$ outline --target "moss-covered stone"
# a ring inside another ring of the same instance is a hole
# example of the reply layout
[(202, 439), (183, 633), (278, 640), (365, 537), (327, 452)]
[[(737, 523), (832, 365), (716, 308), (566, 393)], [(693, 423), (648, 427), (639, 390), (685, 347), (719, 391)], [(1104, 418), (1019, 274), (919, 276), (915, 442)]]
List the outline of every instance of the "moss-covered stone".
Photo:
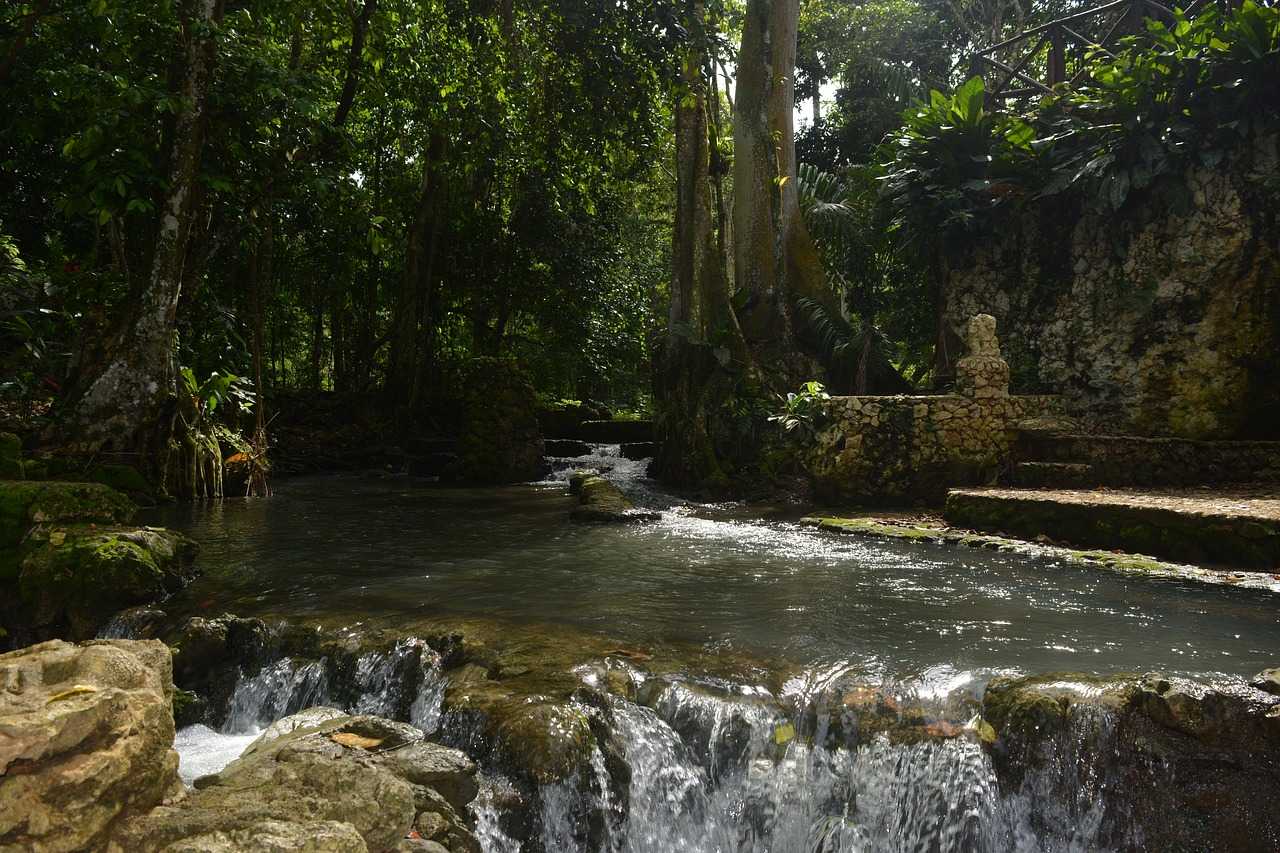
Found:
[(149, 500), (154, 497), (154, 488), (144, 476), (134, 467), (122, 464), (104, 464), (94, 467), (88, 476), (91, 481), (105, 485), (113, 489), (131, 496), (139, 496)]
[(30, 528), (35, 524), (82, 522), (106, 524), (125, 523), (133, 517), (136, 507), (127, 497), (101, 484), (79, 483), (0, 481), (0, 548), (15, 547)]
[(92, 525), (42, 525), (30, 531), (19, 552), (18, 592), (24, 606), (19, 627), (36, 639), (58, 636), (79, 640), (91, 638), (113, 613), (128, 607), (153, 601), (181, 588), (190, 578), (197, 545), (182, 534), (158, 528), (97, 527)]
[(615, 484), (600, 476), (577, 477), (580, 472), (576, 472), (570, 486), (571, 492), (576, 489), (581, 504), (571, 512), (571, 517), (576, 521), (615, 523), (656, 520), (661, 517), (659, 513), (637, 509)]
[(0, 432), (0, 479), (24, 479), (22, 460), (22, 441), (17, 435), (7, 432)]

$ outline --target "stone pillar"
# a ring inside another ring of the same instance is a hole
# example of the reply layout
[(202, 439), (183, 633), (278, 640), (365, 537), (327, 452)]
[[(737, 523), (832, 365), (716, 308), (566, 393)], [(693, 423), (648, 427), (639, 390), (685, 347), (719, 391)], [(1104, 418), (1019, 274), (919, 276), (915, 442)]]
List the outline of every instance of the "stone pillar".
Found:
[(965, 328), (966, 356), (956, 363), (956, 387), (961, 394), (975, 398), (1000, 398), (1009, 396), (1010, 368), (1001, 356), (994, 317), (987, 314), (979, 314), (970, 318)]

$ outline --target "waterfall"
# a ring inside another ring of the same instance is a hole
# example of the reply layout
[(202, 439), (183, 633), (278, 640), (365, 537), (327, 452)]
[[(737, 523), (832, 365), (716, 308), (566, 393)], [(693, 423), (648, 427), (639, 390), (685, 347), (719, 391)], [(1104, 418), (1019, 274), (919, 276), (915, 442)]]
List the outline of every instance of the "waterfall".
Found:
[[(1062, 737), (1025, 745), (1035, 753), (1018, 759), (1025, 770), (1017, 791), (1002, 792), (988, 750), (969, 736), (892, 738), (887, 730), (863, 731), (834, 697), (843, 695), (839, 674), (814, 670), (801, 687), (780, 700), (759, 689), (632, 674), (639, 693), (634, 700), (597, 690), (599, 667), (578, 670), (589, 690), (574, 706), (591, 718), (596, 740), (587, 763), (570, 777), (541, 786), (514, 782), (504, 774), (519, 769), (485, 765), (479, 795), (470, 808), (485, 853), (858, 853), (912, 851), (944, 853), (1040, 853), (1140, 846), (1141, 837), (1123, 818), (1118, 832), (1106, 759), (1114, 739), (1114, 720), (1099, 708), (1081, 708)], [(466, 715), (441, 715), (444, 686), (439, 655), (420, 640), (403, 640), (389, 650), (352, 656), (342, 665), (328, 658), (301, 662), (285, 657), (238, 681), (222, 733), (186, 729), (178, 745), (192, 765), (211, 773), (235, 755), (211, 756), (221, 742), (238, 754), (247, 736), (277, 718), (319, 703), (406, 720), (477, 756), (487, 754), (482, 725)]]

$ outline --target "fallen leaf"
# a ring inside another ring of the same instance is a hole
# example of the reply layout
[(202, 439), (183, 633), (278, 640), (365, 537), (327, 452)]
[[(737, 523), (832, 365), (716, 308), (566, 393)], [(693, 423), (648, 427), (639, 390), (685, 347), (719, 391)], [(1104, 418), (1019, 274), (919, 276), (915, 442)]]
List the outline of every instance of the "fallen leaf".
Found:
[(53, 695), (48, 699), (46, 704), (51, 704), (55, 702), (64, 700), (79, 695), (98, 692), (98, 688), (91, 685), (78, 684), (59, 692)]
[(774, 739), (776, 744), (780, 746), (784, 745), (795, 738), (796, 732), (794, 725), (790, 723), (785, 723), (776, 727), (774, 734)]
[(371, 738), (348, 732), (337, 732), (330, 735), (331, 740), (343, 746), (350, 748), (357, 748), (367, 750), (371, 750), (382, 744), (383, 739), (377, 738)]

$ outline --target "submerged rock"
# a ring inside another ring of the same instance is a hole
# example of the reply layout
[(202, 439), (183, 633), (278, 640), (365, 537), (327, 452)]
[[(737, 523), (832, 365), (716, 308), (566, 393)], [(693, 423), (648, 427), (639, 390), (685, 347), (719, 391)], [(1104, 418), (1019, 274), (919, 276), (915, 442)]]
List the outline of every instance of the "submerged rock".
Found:
[(121, 821), (151, 808), (182, 791), (177, 772), (178, 755), (173, 751), (174, 725), (170, 710), (172, 691), (169, 650), (159, 641), (109, 640), (76, 645), (55, 640), (0, 656), (0, 849), (58, 851), (101, 849), (112, 829)]
[(65, 526), (41, 525), (29, 533), (21, 548), (17, 589), (23, 605), (22, 611), (8, 621), (14, 633), (38, 639), (59, 635), (74, 640), (91, 639), (116, 611), (156, 600), (183, 587), (193, 576), (193, 561), (197, 549), (194, 542), (182, 534), (160, 528), (101, 527), (77, 524)]
[(657, 520), (661, 517), (660, 513), (637, 509), (618, 487), (605, 478), (597, 476), (578, 476), (583, 472), (576, 472), (570, 480), (570, 490), (579, 496), (580, 505), (571, 511), (571, 518), (577, 521), (620, 523)]
[[(434, 840), (451, 853), (477, 853), (478, 843), (460, 814), (477, 790), (475, 764), (454, 749), (425, 742), (422, 732), (414, 727), (375, 717), (342, 715), (318, 722), (319, 714), (309, 711), (296, 720), (284, 719), (247, 748), (241, 757), (218, 773), (195, 780), (195, 790), (185, 799), (126, 822), (112, 837), (112, 850), (274, 851), (284, 849), (318, 849), (340, 851), (396, 851), (416, 823), (431, 824), (437, 833)], [(313, 837), (323, 840), (320, 847), (307, 842)], [(278, 846), (293, 843), (301, 839), (302, 847)]]

